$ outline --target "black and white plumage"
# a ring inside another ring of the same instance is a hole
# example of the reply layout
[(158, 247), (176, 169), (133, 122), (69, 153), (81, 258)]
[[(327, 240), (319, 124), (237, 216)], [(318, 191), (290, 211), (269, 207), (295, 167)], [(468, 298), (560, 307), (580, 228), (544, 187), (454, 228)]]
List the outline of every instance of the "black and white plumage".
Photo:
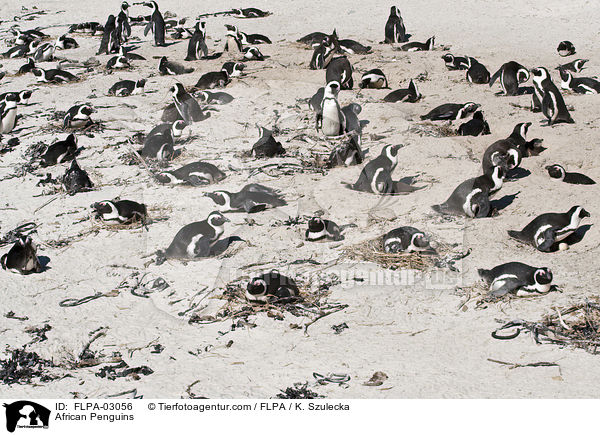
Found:
[(503, 162), (508, 170), (514, 169), (520, 165), (522, 158), (537, 155), (545, 148), (539, 146), (540, 139), (534, 139), (528, 142), (526, 138), (531, 122), (517, 124), (508, 138), (496, 141), (488, 147), (484, 153), (482, 160), (483, 173), (489, 173), (493, 167)]
[(459, 135), (464, 136), (469, 136), (490, 135), (490, 128), (488, 123), (484, 118), (482, 111), (478, 110), (479, 111), (474, 112), (472, 119), (464, 123), (459, 126), (458, 131)]
[(26, 63), (19, 68), (18, 72), (19, 76), (21, 74), (25, 74), (31, 72), (36, 68), (34, 60), (32, 57), (29, 57), (27, 63)]
[(352, 76), (353, 68), (347, 57), (341, 56), (332, 59), (327, 66), (326, 71), (326, 84), (335, 81), (339, 83), (341, 90), (349, 90), (353, 88), (353, 80)]
[(146, 82), (146, 79), (141, 79), (136, 81), (130, 80), (121, 80), (116, 83), (109, 89), (108, 94), (111, 95), (122, 97), (139, 94), (143, 93)]
[(229, 61), (224, 63), (221, 69), (221, 71), (225, 71), (227, 73), (228, 77), (238, 77), (243, 75), (243, 72), (246, 67), (247, 66), (243, 63), (231, 61)]
[(339, 39), (339, 49), (343, 52), (347, 54), (369, 54), (373, 51), (371, 46), (365, 46), (358, 42), (350, 39)]
[(77, 77), (71, 73), (67, 71), (58, 69), (50, 69), (46, 70), (37, 67), (32, 70), (32, 72), (36, 77), (38, 82), (47, 83), (53, 83), (58, 84), (71, 82), (77, 80)]
[(207, 118), (209, 114), (206, 115), (198, 103), (185, 89), (181, 83), (177, 83), (170, 88), (171, 95), (177, 110), (181, 118), (189, 125), (195, 122), (201, 121)]
[(412, 42), (402, 45), (400, 48), (401, 51), (406, 51), (410, 52), (417, 51), (429, 51), (433, 50), (435, 41), (435, 36), (431, 36), (427, 41), (423, 43), (419, 42)]
[(143, 147), (139, 152), (140, 156), (152, 158), (159, 160), (171, 160), (175, 155), (174, 144), (174, 140), (171, 127), (159, 133), (149, 135), (145, 138)]
[(92, 204), (91, 207), (95, 213), (95, 217), (106, 222), (114, 222), (122, 224), (131, 223), (137, 221), (145, 222), (147, 216), (147, 209), (146, 205), (130, 200), (126, 200), (108, 201), (102, 201)]
[(8, 252), (0, 258), (0, 263), (3, 269), (8, 271), (25, 275), (32, 273), (40, 273), (43, 269), (37, 256), (37, 247), (30, 236), (20, 236)]
[[(314, 49), (313, 54), (311, 60), (309, 64), (309, 68), (313, 70), (326, 68), (328, 66), (336, 52), (338, 47), (337, 42), (337, 38), (332, 35), (325, 35), (318, 45)], [(335, 30), (334, 33), (335, 36)]]
[(470, 83), (479, 84), (488, 84), (490, 81), (490, 74), (486, 67), (474, 58), (472, 57), (468, 57), (468, 68), (466, 74), (466, 78)]
[(577, 73), (581, 72), (585, 67), (585, 64), (590, 60), (586, 59), (578, 59), (573, 61), (566, 64), (559, 65), (556, 69), (558, 70), (562, 70), (571, 71)]
[(39, 62), (43, 62), (50, 61), (54, 59), (54, 54), (56, 47), (56, 42), (54, 43), (47, 42), (39, 45), (33, 54), (34, 61)]
[(442, 56), (441, 58), (444, 60), (446, 68), (449, 70), (467, 70), (469, 67), (469, 61), (468, 57), (464, 56), (455, 56), (449, 53)]
[(166, 28), (164, 19), (159, 9), (158, 4), (154, 1), (144, 3), (144, 6), (152, 8), (152, 13), (149, 21), (144, 30), (144, 37), (151, 31), (154, 36), (154, 46), (165, 46), (165, 34)]
[(220, 71), (214, 71), (203, 74), (196, 83), (195, 88), (202, 89), (207, 89), (222, 88), (226, 86), (230, 82), (229, 73), (224, 69)]
[(230, 192), (222, 190), (203, 194), (212, 199), (221, 212), (240, 211), (251, 213), (262, 211), (269, 207), (278, 207), (288, 205), (281, 195), (277, 190), (258, 184), (248, 184), (238, 192)]
[(3, 103), (9, 95), (13, 95), (16, 99), (17, 105), (27, 105), (34, 91), (30, 90), (23, 90), (25, 91), (13, 92), (8, 92), (0, 94), (0, 103)]
[(363, 153), (357, 135), (352, 135), (349, 139), (334, 148), (331, 152), (327, 160), (326, 165), (329, 169), (338, 166), (347, 166), (361, 164), (364, 159)]
[(509, 230), (508, 235), (513, 238), (524, 243), (532, 245), (541, 252), (551, 252), (554, 248), (555, 244), (565, 239), (575, 232), (579, 227), (583, 218), (591, 216), (582, 206), (573, 206), (567, 213), (545, 213), (535, 218), (520, 231)]
[(117, 17), (116, 22), (117, 32), (117, 36), (120, 42), (123, 43), (127, 41), (131, 35), (131, 28), (129, 20), (129, 8), (130, 6), (127, 1), (123, 1), (121, 5), (121, 9)]
[(576, 53), (576, 51), (575, 47), (572, 42), (568, 41), (561, 41), (557, 47), (557, 51), (560, 56), (564, 57), (572, 55)]
[(345, 119), (345, 126), (344, 133), (350, 133), (354, 132), (359, 144), (361, 144), (362, 126), (358, 117), (362, 110), (362, 105), (355, 103), (350, 103), (341, 109)]
[(228, 104), (234, 100), (234, 97), (228, 93), (211, 91), (203, 90), (205, 91), (200, 91), (197, 95), (200, 101), (207, 104)]
[(62, 183), (68, 194), (73, 195), (79, 192), (87, 191), (93, 188), (93, 184), (85, 170), (81, 169), (75, 158), (73, 160), (70, 167), (66, 171), (62, 178)]
[(499, 265), (491, 269), (478, 269), (478, 274), (489, 287), (489, 295), (493, 297), (500, 297), (509, 294), (513, 294), (518, 295), (521, 291), (527, 294), (536, 293), (542, 294), (551, 291), (553, 276), (551, 271), (546, 267), (535, 267), (519, 262), (510, 262)]
[(320, 45), (323, 40), (328, 36), (326, 33), (320, 32), (313, 32), (311, 33), (298, 39), (296, 42), (308, 45), (308, 46), (313, 47)]
[(319, 111), (317, 111), (316, 120), (317, 129), (321, 129), (322, 133), (326, 136), (339, 136), (345, 132), (346, 124), (345, 116), (341, 109), (338, 100), (338, 96), (340, 88), (340, 84), (336, 81), (332, 81), (327, 84), (324, 89), (324, 92)]
[(175, 170), (168, 171), (164, 171), (156, 175), (156, 180), (162, 184), (183, 185), (202, 186), (216, 183), (226, 178), (226, 174), (212, 164), (207, 162), (197, 161), (185, 165)]
[(166, 56), (162, 56), (159, 62), (158, 69), (160, 75), (178, 75), (192, 73), (194, 70), (194, 68), (187, 68), (182, 65), (175, 62), (169, 61)]
[(121, 46), (120, 45), (118, 55), (127, 58), (128, 61), (143, 60), (147, 60), (142, 56), (132, 51), (130, 47)]
[(398, 89), (388, 94), (384, 97), (383, 101), (388, 102), (405, 102), (414, 103), (421, 99), (422, 95), (418, 90), (416, 83), (411, 79), (407, 88), (403, 89)]
[(570, 71), (561, 69), (560, 71), (561, 81), (561, 88), (567, 90), (582, 94), (596, 94), (600, 93), (600, 81), (596, 79), (589, 77), (574, 77)]
[(553, 82), (547, 69), (543, 67), (532, 68), (532, 73), (535, 91), (532, 97), (536, 97), (537, 93), (541, 93), (542, 97), (541, 102), (541, 111), (548, 120), (548, 125), (553, 125), (557, 123), (575, 123), (567, 108), (561, 93)]
[(206, 24), (205, 20), (200, 22), (196, 22), (193, 34), (188, 43), (186, 61), (198, 60), (208, 56), (208, 48), (206, 44)]
[(419, 117), (423, 120), (429, 120), (433, 121), (440, 120), (458, 120), (466, 117), (477, 110), (481, 105), (471, 102), (462, 104), (456, 103), (449, 103), (443, 104), (433, 109), (426, 114)]
[(124, 56), (117, 55), (110, 58), (106, 66), (107, 69), (126, 69), (131, 67), (131, 64), (129, 62), (128, 58)]
[(295, 297), (299, 295), (299, 289), (297, 283), (291, 278), (280, 274), (278, 271), (273, 270), (271, 271), (260, 275), (250, 280), (246, 290), (246, 298), (252, 301), (266, 301), (269, 297), (273, 297), (277, 299), (285, 299)]
[(17, 112), (18, 94), (14, 93), (8, 93), (0, 103), (0, 133), (4, 134), (12, 132), (16, 124)]
[(91, 116), (95, 111), (92, 107), (86, 104), (81, 104), (79, 105), (75, 105), (68, 109), (64, 117), (63, 122), (63, 128), (80, 128), (85, 127), (92, 123)]
[(557, 164), (553, 164), (545, 167), (548, 173), (551, 178), (558, 179), (566, 183), (571, 184), (590, 185), (597, 183), (589, 177), (583, 174), (579, 173), (571, 172), (567, 172), (561, 165)]
[(259, 135), (259, 139), (253, 146), (251, 151), (251, 155), (257, 158), (269, 158), (284, 154), (286, 152), (281, 143), (276, 140), (273, 135), (273, 132), (263, 127), (258, 126)]
[(499, 80), (503, 95), (510, 96), (518, 95), (519, 85), (529, 80), (530, 75), (528, 70), (522, 65), (514, 61), (510, 61), (502, 65), (492, 76), (489, 80), (489, 86), (492, 87), (496, 80)]
[(146, 135), (146, 139), (156, 135), (160, 135), (164, 134), (170, 130), (172, 138), (176, 138), (181, 137), (186, 126), (188, 125), (182, 120), (175, 120), (177, 121), (163, 123), (156, 126)]
[(104, 27), (103, 28), (103, 34), (100, 46), (97, 54), (109, 54), (118, 52), (120, 46), (120, 42), (118, 37), (116, 23), (116, 17), (111, 14), (108, 18)]
[(305, 232), (305, 239), (309, 241), (318, 241), (326, 239), (335, 241), (339, 241), (345, 239), (341, 233), (341, 227), (332, 221), (320, 218), (321, 217), (312, 217), (308, 222), (308, 227)]
[(55, 47), (57, 49), (65, 50), (78, 48), (79, 46), (75, 39), (70, 37), (65, 34), (60, 36), (59, 37), (56, 42)]
[(388, 88), (388, 82), (386, 77), (382, 70), (375, 68), (377, 69), (372, 69), (366, 72), (362, 75), (360, 84), (359, 85), (360, 88), (374, 88), (379, 89), (384, 88)]
[(385, 37), (384, 42), (390, 44), (395, 43), (404, 42), (408, 41), (405, 28), (400, 12), (398, 8), (393, 5), (390, 10), (390, 14), (386, 23), (385, 28)]
[(211, 254), (211, 249), (219, 240), (224, 231), (224, 227), (225, 223), (230, 221), (227, 217), (223, 216), (220, 212), (216, 211), (210, 213), (205, 220), (191, 223), (186, 225), (179, 230), (166, 250), (157, 252), (158, 257), (180, 259), (189, 259), (207, 257)]
[(69, 28), (69, 33), (79, 33), (95, 35), (98, 32), (103, 32), (104, 27), (98, 22), (83, 22), (85, 23), (72, 24)]
[(382, 239), (382, 244), (385, 252), (394, 254), (404, 252), (408, 253), (415, 252), (432, 251), (428, 238), (423, 232), (413, 227), (407, 226), (403, 226), (392, 230), (385, 234)]
[(243, 60), (250, 61), (250, 60), (255, 61), (262, 61), (266, 58), (264, 56), (257, 47), (251, 46), (247, 46), (249, 47), (244, 47), (242, 50)]
[(69, 134), (66, 139), (54, 143), (48, 146), (41, 158), (40, 166), (50, 166), (69, 161), (74, 159), (77, 152), (77, 137), (73, 134)]
[(266, 17), (271, 15), (272, 13), (267, 11), (263, 11), (257, 8), (233, 8), (230, 13), (231, 15), (237, 18), (261, 18)]

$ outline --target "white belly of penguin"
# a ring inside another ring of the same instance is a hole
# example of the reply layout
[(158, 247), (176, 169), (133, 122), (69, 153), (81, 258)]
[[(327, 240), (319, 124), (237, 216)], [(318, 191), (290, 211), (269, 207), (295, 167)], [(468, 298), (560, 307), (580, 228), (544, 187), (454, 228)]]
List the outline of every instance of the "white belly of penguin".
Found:
[(337, 105), (335, 101), (329, 101), (325, 100), (323, 104), (322, 123), (322, 131), (324, 135), (329, 136), (338, 136), (340, 133), (340, 127), (341, 123), (340, 112)]
[(516, 279), (517, 277), (516, 275), (510, 274), (503, 274), (494, 279), (490, 287), (490, 291), (493, 292), (501, 288), (505, 285), (507, 279)]
[(2, 117), (1, 128), (1, 133), (8, 133), (12, 131), (15, 125), (17, 112), (16, 108), (14, 108), (7, 113), (3, 119)]
[(535, 284), (527, 286), (522, 287), (522, 289), (528, 292), (532, 292), (532, 291), (540, 293), (546, 293), (550, 291), (551, 287), (551, 283), (546, 284), (542, 284), (536, 283)]
[(472, 202), (471, 204), (472, 199), (477, 193), (481, 193), (483, 191), (480, 189), (475, 189), (472, 191), (466, 196), (465, 201), (463, 205), (463, 209), (465, 213), (468, 217), (474, 217), (474, 214), (472, 208)]

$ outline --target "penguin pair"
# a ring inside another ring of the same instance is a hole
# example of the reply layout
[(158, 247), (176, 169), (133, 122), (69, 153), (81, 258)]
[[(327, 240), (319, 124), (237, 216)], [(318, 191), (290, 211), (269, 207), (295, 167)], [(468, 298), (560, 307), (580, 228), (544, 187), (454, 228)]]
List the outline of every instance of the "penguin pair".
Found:
[(360, 81), (359, 88), (363, 89), (366, 88), (372, 88), (376, 89), (389, 88), (387, 79), (385, 75), (381, 69), (371, 69), (363, 74)]
[(160, 183), (165, 184), (180, 185), (203, 186), (219, 182), (226, 178), (226, 174), (212, 164), (206, 162), (196, 161), (185, 165), (175, 170), (169, 171), (164, 171), (156, 175), (156, 180)]
[(431, 36), (427, 41), (423, 43), (419, 42), (412, 42), (402, 45), (400, 48), (401, 51), (413, 52), (414, 51), (429, 51), (433, 50), (435, 41), (435, 36)]
[(189, 68), (182, 65), (178, 63), (168, 60), (166, 56), (162, 56), (159, 62), (158, 69), (160, 75), (175, 75), (188, 74), (193, 72), (195, 68)]
[(166, 250), (157, 252), (157, 264), (161, 264), (164, 260), (169, 258), (178, 259), (190, 259), (207, 257), (211, 254), (211, 250), (224, 232), (224, 223), (231, 221), (219, 212), (215, 211), (210, 213), (205, 220), (191, 223), (186, 225), (179, 230)]
[(103, 201), (92, 204), (91, 207), (95, 213), (95, 217), (104, 221), (109, 222), (123, 224), (127, 224), (139, 221), (141, 222), (145, 222), (147, 218), (147, 209), (146, 205), (138, 203), (134, 201), (126, 200), (120, 200), (118, 201)]
[(405, 102), (414, 103), (420, 100), (422, 96), (417, 87), (416, 83), (411, 79), (409, 83), (408, 88), (404, 89), (399, 89), (391, 92), (384, 97), (383, 101), (388, 102)]
[(86, 104), (81, 104), (79, 105), (75, 105), (68, 109), (64, 117), (63, 122), (63, 128), (83, 128), (93, 124), (93, 122), (90, 115), (96, 111), (90, 106)]
[(308, 221), (308, 227), (305, 232), (305, 239), (308, 241), (320, 241), (324, 240), (341, 241), (345, 237), (341, 234), (342, 230), (336, 223), (330, 220), (322, 219), (321, 217), (315, 216)]
[(278, 191), (274, 189), (258, 184), (248, 184), (238, 192), (230, 192), (222, 190), (203, 194), (212, 200), (217, 206), (221, 212), (244, 211), (247, 213), (253, 213), (262, 211), (270, 207), (279, 207), (287, 204)]
[(557, 249), (562, 249), (569, 246), (565, 244), (556, 245), (560, 242), (566, 239), (578, 229), (583, 219), (591, 215), (582, 206), (573, 206), (567, 213), (549, 213), (543, 214), (535, 218), (520, 231), (509, 230), (507, 235), (521, 242), (532, 245), (538, 250), (542, 252), (551, 252)]
[(115, 83), (109, 90), (107, 94), (122, 97), (140, 94), (144, 92), (144, 88), (146, 83), (146, 79), (141, 79), (136, 81), (132, 80), (122, 80)]
[(561, 165), (557, 164), (553, 164), (545, 167), (548, 173), (551, 178), (557, 179), (569, 184), (590, 185), (597, 183), (589, 177), (583, 174), (579, 173), (571, 172), (567, 172)]
[(69, 195), (73, 195), (80, 192), (88, 191), (93, 188), (93, 184), (86, 171), (80, 168), (76, 160), (74, 158), (70, 166), (66, 171), (62, 178), (62, 184)]
[(299, 289), (297, 283), (292, 279), (279, 273), (278, 271), (272, 270), (250, 280), (247, 287), (246, 294), (248, 300), (265, 302), (269, 297), (273, 297), (277, 299), (287, 299), (299, 296)]
[(253, 146), (251, 150), (251, 155), (257, 158), (271, 158), (280, 155), (285, 154), (286, 151), (281, 144), (281, 143), (276, 140), (273, 135), (273, 132), (263, 127), (257, 126), (259, 133), (259, 139)]
[(474, 58), (472, 57), (467, 57), (467, 67), (466, 78), (470, 83), (479, 84), (486, 84), (490, 82), (490, 74), (486, 67)]
[(186, 61), (199, 60), (208, 56), (208, 48), (206, 44), (206, 24), (205, 20), (200, 22), (196, 22), (192, 36), (188, 43)]
[(510, 61), (502, 65), (498, 71), (496, 71), (489, 81), (489, 85), (491, 88), (497, 79), (499, 82), (503, 93), (497, 95), (514, 96), (519, 94), (519, 85), (529, 80), (530, 75), (528, 70), (522, 65), (514, 61)]
[(548, 293), (552, 288), (553, 275), (550, 269), (546, 267), (535, 267), (519, 262), (510, 262), (495, 267), (491, 269), (478, 269), (478, 274), (489, 287), (489, 296), (496, 298), (511, 294), (519, 295), (520, 291), (526, 294), (536, 293), (541, 294)]
[(575, 123), (567, 108), (561, 93), (553, 82), (547, 69), (543, 67), (532, 68), (532, 73), (534, 85), (534, 92), (532, 95), (532, 110), (537, 111), (541, 110), (548, 121), (548, 125), (553, 125), (557, 123)]
[(12, 132), (16, 125), (17, 115), (17, 105), (19, 97), (17, 93), (8, 93), (0, 103), (0, 134), (4, 134)]
[(71, 73), (67, 71), (58, 69), (50, 69), (46, 70), (42, 68), (36, 67), (32, 71), (36, 78), (38, 82), (47, 83), (60, 84), (72, 82), (77, 80), (77, 77)]
[(152, 13), (149, 21), (144, 30), (144, 37), (151, 31), (154, 37), (154, 46), (165, 46), (165, 32), (166, 28), (164, 19), (159, 9), (158, 4), (154, 1), (144, 3), (144, 6), (152, 8)]
[(483, 111), (477, 110), (473, 115), (472, 119), (460, 125), (458, 129), (458, 134), (462, 136), (472, 136), (487, 135), (491, 134), (489, 125), (485, 119), (484, 120)]
[(490, 197), (502, 187), (505, 174), (503, 166), (495, 166), (492, 171), (477, 177), (466, 180), (457, 186), (449, 197), (444, 203), (432, 206), (433, 210), (441, 214), (465, 216), (471, 218), (482, 218), (490, 216), (491, 212)]
[(454, 103), (449, 103), (443, 104), (433, 109), (426, 114), (419, 117), (423, 120), (429, 120), (433, 121), (442, 120), (458, 120), (464, 118), (473, 113), (481, 106), (473, 102), (469, 102), (464, 104)]
[(7, 253), (0, 257), (0, 263), (3, 269), (8, 271), (25, 275), (42, 272), (43, 268), (37, 256), (37, 247), (30, 236), (26, 236), (20, 235), (15, 243)]
[(469, 67), (469, 61), (468, 57), (464, 56), (455, 56), (451, 54), (446, 54), (441, 57), (445, 63), (446, 68), (451, 71), (456, 70), (467, 70)]
[(390, 195), (407, 194), (420, 189), (402, 181), (393, 181), (391, 175), (397, 164), (398, 160), (398, 151), (402, 145), (387, 145), (382, 150), (379, 156), (367, 163), (361, 172), (357, 181), (353, 184), (342, 182), (346, 187), (353, 190), (383, 195)]
[(561, 85), (561, 89), (569, 90), (581, 94), (596, 94), (600, 93), (600, 82), (596, 79), (588, 77), (574, 77), (570, 71), (564, 69), (560, 69)]
[(382, 243), (384, 251), (391, 254), (432, 251), (429, 240), (424, 233), (413, 227), (408, 226), (404, 226), (392, 230), (385, 234), (382, 239)]
[(69, 134), (66, 139), (54, 143), (48, 146), (47, 147), (41, 157), (40, 165), (43, 167), (51, 166), (73, 160), (78, 152), (77, 143), (77, 139), (74, 134)]
[(406, 34), (406, 31), (403, 20), (400, 13), (399, 8), (392, 6), (390, 10), (390, 14), (386, 23), (385, 28), (385, 36), (384, 43), (390, 44), (397, 43), (407, 42), (408, 38)]

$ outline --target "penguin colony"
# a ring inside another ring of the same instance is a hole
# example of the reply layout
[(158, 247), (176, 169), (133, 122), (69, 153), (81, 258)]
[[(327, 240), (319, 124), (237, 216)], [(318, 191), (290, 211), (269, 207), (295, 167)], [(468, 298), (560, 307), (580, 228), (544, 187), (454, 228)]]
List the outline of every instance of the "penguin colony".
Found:
[[(29, 89), (14, 89), (4, 76), (0, 98), (0, 131), (4, 140), (13, 137), (29, 140), (19, 128), (19, 118), (32, 115), (26, 108), (35, 100), (36, 87), (63, 86), (86, 80), (83, 70), (62, 65), (61, 51), (72, 50), (68, 58), (76, 58), (80, 45), (71, 35), (96, 36), (106, 73), (115, 76), (114, 85), (104, 91), (118, 103), (134, 97), (142, 98), (149, 88), (166, 94), (170, 104), (158, 111), (162, 123), (146, 125), (149, 130), (136, 154), (150, 161), (158, 161), (166, 167), (152, 174), (152, 181), (166, 188), (182, 185), (204, 188), (227, 179), (229, 169), (220, 165), (218, 161), (177, 161), (184, 132), (198, 129), (197, 123), (212, 123), (218, 129), (218, 112), (214, 106), (236, 104), (235, 95), (220, 91), (242, 76), (252, 76), (253, 65), (270, 59), (256, 46), (273, 42), (266, 35), (242, 32), (242, 26), (226, 24), (221, 52), (208, 44), (210, 21), (197, 21), (192, 29), (177, 20), (166, 21), (156, 1), (133, 5), (126, 2), (104, 24), (93, 22), (65, 25), (68, 33), (50, 36), (38, 29), (10, 28), (15, 39), (2, 58), (23, 61), (12, 73), (29, 77)], [(342, 144), (331, 148), (326, 167), (363, 165), (355, 182), (351, 182), (351, 168), (340, 169), (348, 174), (338, 188), (352, 190), (355, 195), (419, 195), (426, 185), (415, 186), (415, 178), (394, 180), (396, 168), (402, 168), (400, 153), (404, 144), (370, 143), (370, 153), (363, 151), (362, 107), (357, 103), (341, 104), (352, 99), (357, 87), (381, 104), (421, 104), (421, 123), (446, 123), (460, 136), (492, 135), (494, 120), (486, 120), (483, 106), (473, 101), (449, 101), (437, 96), (424, 101), (418, 77), (404, 77), (400, 88), (385, 72), (385, 64), (357, 70), (352, 63), (360, 56), (367, 56), (379, 49), (348, 39), (340, 39), (335, 31), (310, 33), (296, 42), (314, 51), (306, 60), (307, 69), (322, 70), (323, 84), (307, 95), (308, 105), (303, 107), (321, 138), (341, 140)], [(500, 212), (492, 200), (506, 181), (518, 182), (518, 170), (525, 158), (535, 159), (544, 149), (541, 139), (527, 140), (531, 120), (543, 119), (549, 127), (567, 128), (578, 120), (571, 114), (574, 94), (598, 94), (600, 81), (577, 75), (592, 62), (581, 58), (558, 67), (560, 87), (547, 66), (525, 65), (508, 58), (492, 75), (479, 58), (445, 53), (441, 58), (449, 71), (472, 85), (500, 86), (499, 98), (531, 94), (531, 112), (522, 113), (527, 122), (517, 122), (511, 134), (490, 144), (481, 156), (482, 174), (465, 174), (466, 179), (455, 187), (439, 179), (448, 192), (432, 208), (432, 220), (438, 215), (493, 219)], [(157, 264), (178, 259), (199, 259), (216, 255), (215, 247), (222, 239), (231, 213), (260, 213), (268, 209), (284, 207), (294, 200), (278, 188), (250, 182), (230, 190), (220, 189), (203, 190), (202, 197), (210, 207), (197, 209), (198, 219), (172, 231), (172, 241), (164, 246), (156, 246)], [(47, 145), (37, 159), (38, 168), (61, 166), (67, 171), (61, 180), (69, 194), (93, 190), (95, 183), (85, 170), (85, 149), (94, 147), (93, 138), (84, 134), (100, 113), (89, 100), (65, 109), (62, 127), (66, 132)], [(513, 227), (505, 230), (506, 243), (521, 243), (524, 254), (529, 246), (543, 253), (568, 250), (570, 239), (591, 216), (584, 204), (568, 203), (562, 210), (548, 210), (541, 204), (522, 204), (528, 213), (514, 217)], [(532, 266), (512, 260), (500, 265), (487, 265), (478, 271), (494, 297), (520, 291), (544, 293), (551, 289), (552, 271), (541, 265)], [(398, 8), (394, 6), (384, 27), (384, 44), (391, 44), (398, 57), (418, 62), (419, 51), (437, 50), (435, 36), (413, 42)], [(150, 204), (144, 204), (141, 198), (106, 199), (89, 204), (95, 218), (120, 224), (148, 221)], [(264, 300), (268, 296), (287, 298), (300, 294), (296, 281), (273, 270), (249, 280), (247, 294), (249, 300)], [(45, 269), (37, 259), (35, 236), (21, 236), (2, 257), (2, 268), (23, 274), (43, 273)], [(399, 226), (382, 235), (382, 249), (388, 253), (432, 251), (429, 234), (411, 226)], [(308, 242), (344, 241), (344, 232), (353, 231), (351, 225), (341, 225), (316, 215), (308, 220), (303, 239)], [(258, 139), (248, 151), (253, 161), (281, 157), (287, 153), (273, 126), (258, 126)], [(550, 178), (576, 185), (592, 185), (596, 182), (584, 174), (566, 171), (560, 162), (545, 167)], [(155, 75), (121, 80), (116, 70), (135, 72), (137, 65), (154, 64)], [(132, 39), (161, 49), (158, 62), (135, 53)], [(271, 14), (254, 8), (231, 10), (231, 18), (264, 18)], [(576, 47), (564, 40), (556, 49), (561, 57), (574, 55)], [(203, 62), (222, 58), (222, 68), (209, 72)], [(151, 14), (132, 18), (132, 9), (145, 7)], [(185, 39), (185, 44), (171, 45), (175, 39)], [(251, 20), (244, 22), (243, 30), (251, 29)], [(569, 91), (566, 102), (562, 91)], [(57, 69), (50, 65), (58, 60)]]

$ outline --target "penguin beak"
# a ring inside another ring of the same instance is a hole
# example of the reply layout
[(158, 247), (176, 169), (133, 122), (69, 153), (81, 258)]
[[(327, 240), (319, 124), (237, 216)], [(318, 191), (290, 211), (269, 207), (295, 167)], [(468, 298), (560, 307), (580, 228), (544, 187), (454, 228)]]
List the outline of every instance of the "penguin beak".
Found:
[(224, 223), (225, 222), (231, 222), (231, 220), (225, 216), (223, 216)]
[(584, 208), (581, 213), (582, 218), (585, 217), (589, 217), (591, 216), (589, 212), (587, 212)]

